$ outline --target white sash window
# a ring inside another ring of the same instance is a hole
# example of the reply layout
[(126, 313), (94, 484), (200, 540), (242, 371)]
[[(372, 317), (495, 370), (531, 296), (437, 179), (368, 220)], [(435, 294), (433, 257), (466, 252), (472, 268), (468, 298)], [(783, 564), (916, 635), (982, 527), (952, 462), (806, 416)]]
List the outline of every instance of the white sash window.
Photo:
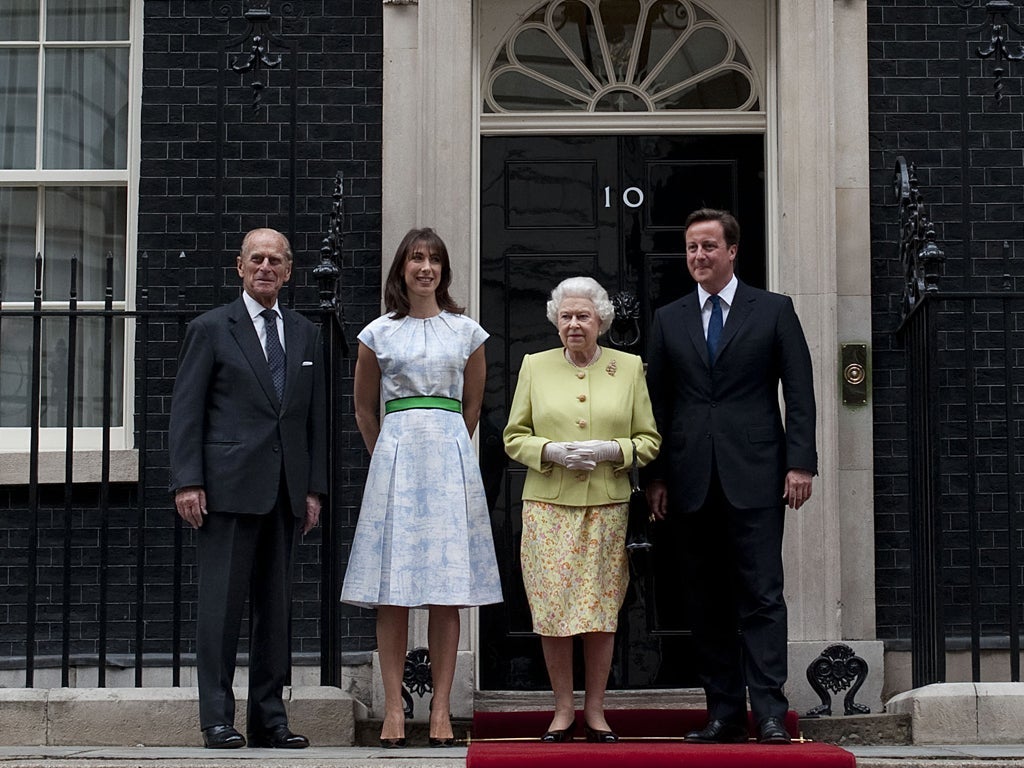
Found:
[[(5, 309), (32, 309), (37, 254), (41, 254), (43, 310), (58, 311), (69, 307), (72, 256), (78, 256), (77, 293), (78, 309), (103, 309), (107, 252), (113, 255), (113, 308), (127, 309), (134, 283), (134, 245), (138, 152), (139, 67), (142, 3), (138, 0), (1, 0), (0, 5), (0, 294)], [(40, 370), (32, 370), (32, 318), (4, 316), (0, 328), (0, 451), (25, 450), (33, 406), (39, 409), (43, 448), (64, 449), (63, 428), (67, 426), (69, 320), (57, 314), (43, 321)], [(103, 319), (97, 317), (78, 320), (75, 360), (73, 425), (82, 431), (75, 448), (96, 448), (100, 444), (103, 398)], [(117, 319), (112, 343), (112, 447), (125, 448), (126, 403), (131, 387), (125, 385), (131, 369), (129, 327)], [(39, 403), (31, 402), (32, 375), (42, 376)]]

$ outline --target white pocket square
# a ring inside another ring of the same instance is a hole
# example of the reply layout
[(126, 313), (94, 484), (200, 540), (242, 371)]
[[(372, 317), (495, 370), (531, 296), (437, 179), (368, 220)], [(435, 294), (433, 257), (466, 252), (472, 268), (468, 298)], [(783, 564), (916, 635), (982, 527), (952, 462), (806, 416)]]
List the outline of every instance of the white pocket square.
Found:
[(302, 361), (301, 365), (304, 367), (313, 365), (313, 361)]

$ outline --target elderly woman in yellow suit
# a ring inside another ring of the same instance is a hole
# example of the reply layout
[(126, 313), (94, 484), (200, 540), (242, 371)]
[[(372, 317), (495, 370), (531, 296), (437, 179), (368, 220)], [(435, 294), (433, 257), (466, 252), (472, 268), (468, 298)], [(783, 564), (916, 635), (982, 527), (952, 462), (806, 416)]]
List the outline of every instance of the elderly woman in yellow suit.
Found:
[(523, 494), (522, 571), (535, 631), (539, 635), (556, 703), (553, 719), (541, 741), (558, 742), (571, 740), (575, 724), (572, 664), (573, 636), (582, 634), (585, 671), (584, 727), (587, 741), (612, 742), (619, 740), (604, 718), (604, 697), (611, 665), (618, 614), (630, 579), (624, 540), (630, 490), (629, 474), (634, 452), (641, 467), (656, 456), (661, 440), (656, 428), (640, 357), (599, 346), (598, 339), (611, 325), (615, 313), (605, 290), (589, 276), (564, 279), (553, 291), (547, 306), (548, 319), (558, 328), (561, 347), (524, 356), (504, 438), (507, 455), (528, 467)]

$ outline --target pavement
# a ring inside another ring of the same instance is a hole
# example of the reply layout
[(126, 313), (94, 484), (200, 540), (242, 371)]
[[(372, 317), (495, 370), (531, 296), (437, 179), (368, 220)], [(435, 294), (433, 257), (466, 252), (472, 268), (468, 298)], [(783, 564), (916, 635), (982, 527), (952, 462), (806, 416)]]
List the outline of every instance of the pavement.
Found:
[[(464, 768), (467, 750), (463, 747), (445, 748), (414, 747), (398, 750), (375, 747), (313, 747), (303, 750), (244, 749), (216, 751), (195, 747), (136, 747), (0, 746), (0, 768)], [(1024, 744), (1007, 745), (877, 746), (843, 746), (855, 755), (858, 768), (1024, 768)]]

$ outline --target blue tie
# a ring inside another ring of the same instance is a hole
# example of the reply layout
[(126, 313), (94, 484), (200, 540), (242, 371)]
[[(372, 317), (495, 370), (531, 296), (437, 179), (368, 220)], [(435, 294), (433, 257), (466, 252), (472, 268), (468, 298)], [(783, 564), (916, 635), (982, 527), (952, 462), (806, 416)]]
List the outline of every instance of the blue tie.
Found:
[(265, 319), (266, 341), (266, 355), (272, 378), (279, 402), (283, 397), (285, 378), (285, 352), (281, 344), (277, 327), (277, 313), (271, 309), (265, 309), (260, 314)]
[(720, 297), (717, 295), (713, 295), (709, 297), (712, 304), (712, 309), (707, 331), (707, 346), (710, 365), (714, 364), (723, 327), (723, 316)]

